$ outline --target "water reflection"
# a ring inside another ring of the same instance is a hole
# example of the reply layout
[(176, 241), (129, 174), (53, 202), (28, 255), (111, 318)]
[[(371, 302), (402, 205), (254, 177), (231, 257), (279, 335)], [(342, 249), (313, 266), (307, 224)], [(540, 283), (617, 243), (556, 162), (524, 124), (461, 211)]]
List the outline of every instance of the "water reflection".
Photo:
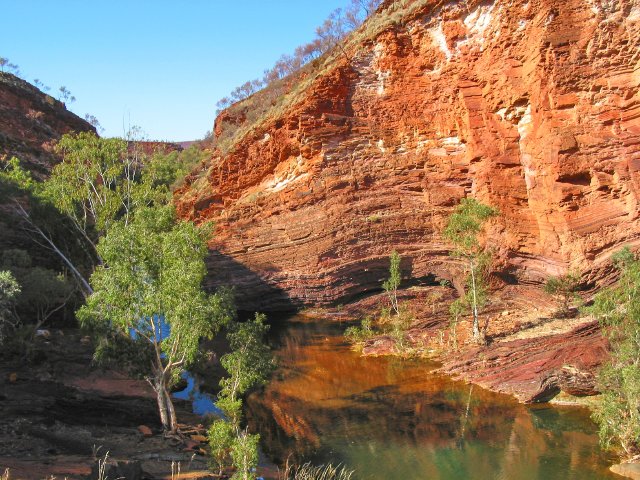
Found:
[(595, 428), (584, 410), (543, 406), (525, 407), (506, 396), (494, 394), (432, 373), (435, 365), (416, 360), (404, 361), (392, 358), (363, 358), (352, 352), (339, 336), (345, 326), (296, 317), (285, 327), (272, 329), (280, 366), (274, 379), (265, 391), (249, 397), (247, 416), (252, 427), (261, 433), (265, 450), (281, 462), (290, 455), (299, 461), (344, 463), (357, 471), (357, 479), (589, 479), (618, 478), (608, 472), (608, 458), (598, 449)]
[(193, 375), (190, 372), (186, 371), (181, 374), (183, 379), (187, 381), (187, 385), (183, 390), (173, 393), (173, 397), (176, 398), (189, 401), (192, 403), (192, 409), (193, 413), (200, 415), (214, 414), (220, 417), (224, 416), (221, 410), (215, 404), (214, 396), (201, 391)]

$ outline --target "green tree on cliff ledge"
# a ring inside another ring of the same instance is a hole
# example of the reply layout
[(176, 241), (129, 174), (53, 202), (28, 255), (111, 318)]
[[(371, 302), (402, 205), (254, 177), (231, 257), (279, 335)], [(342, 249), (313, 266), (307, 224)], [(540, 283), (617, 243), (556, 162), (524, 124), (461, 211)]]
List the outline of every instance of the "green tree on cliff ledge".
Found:
[(614, 256), (614, 262), (620, 271), (620, 278), (618, 284), (599, 293), (590, 309), (598, 318), (611, 347), (611, 358), (602, 367), (598, 375), (599, 387), (602, 392), (593, 415), (600, 427), (600, 441), (605, 448), (621, 448), (626, 458), (631, 458), (640, 453), (640, 273), (640, 262), (629, 249), (625, 248)]
[(467, 276), (466, 283), (467, 289), (462, 302), (470, 308), (473, 320), (473, 339), (480, 344), (485, 344), (485, 337), (479, 326), (479, 312), (487, 304), (486, 277), (491, 254), (480, 244), (479, 237), (485, 223), (488, 219), (498, 214), (497, 210), (489, 206), (483, 204), (472, 198), (463, 198), (449, 218), (443, 235), (453, 243), (455, 248), (451, 253), (452, 256), (462, 259), (466, 266)]

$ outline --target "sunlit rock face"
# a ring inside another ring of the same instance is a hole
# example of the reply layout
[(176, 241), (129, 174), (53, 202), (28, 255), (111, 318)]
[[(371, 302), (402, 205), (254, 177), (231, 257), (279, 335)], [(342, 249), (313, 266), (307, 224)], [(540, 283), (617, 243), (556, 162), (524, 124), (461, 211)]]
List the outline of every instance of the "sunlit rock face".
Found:
[(496, 277), (510, 284), (535, 284), (570, 268), (585, 272), (585, 279), (598, 283), (608, 279), (610, 254), (623, 245), (639, 243), (638, 194), (640, 187), (640, 5), (635, 1), (576, 0), (484, 1), (416, 1), (400, 10), (389, 0), (334, 60), (311, 74), (309, 84), (297, 100), (253, 128), (225, 154), (215, 154), (199, 181), (195, 175), (177, 197), (178, 209), (184, 218), (217, 222), (212, 247), (210, 286), (231, 281), (236, 284), (241, 308), (275, 310), (301, 305), (341, 303), (378, 287), (387, 270), (389, 252), (395, 248), (404, 256), (403, 273), (424, 285), (455, 276), (456, 270), (440, 231), (459, 198), (470, 195), (501, 210), (486, 239), (497, 253)]

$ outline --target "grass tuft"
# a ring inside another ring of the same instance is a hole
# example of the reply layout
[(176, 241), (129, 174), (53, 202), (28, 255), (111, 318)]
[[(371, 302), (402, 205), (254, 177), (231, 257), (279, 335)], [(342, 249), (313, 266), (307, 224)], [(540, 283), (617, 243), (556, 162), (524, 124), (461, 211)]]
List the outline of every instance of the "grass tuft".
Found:
[(333, 466), (332, 464), (328, 464), (319, 466), (314, 466), (309, 463), (306, 463), (300, 466), (293, 466), (287, 465), (282, 478), (284, 480), (351, 480), (354, 470), (348, 470), (343, 466)]

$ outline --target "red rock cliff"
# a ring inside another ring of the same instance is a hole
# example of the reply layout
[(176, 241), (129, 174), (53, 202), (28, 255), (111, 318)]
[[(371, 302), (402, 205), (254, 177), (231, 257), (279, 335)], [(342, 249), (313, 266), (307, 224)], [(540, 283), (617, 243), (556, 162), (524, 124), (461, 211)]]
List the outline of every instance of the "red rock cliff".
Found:
[(29, 170), (39, 177), (44, 176), (59, 159), (53, 154), (53, 145), (64, 133), (96, 130), (93, 126), (66, 109), (64, 104), (25, 81), (9, 73), (0, 73), (0, 157), (18, 157)]
[(340, 303), (379, 285), (387, 270), (389, 252), (395, 248), (404, 256), (403, 270), (417, 282), (430, 283), (436, 278), (451, 278), (454, 269), (440, 233), (446, 217), (462, 196), (470, 195), (499, 208), (501, 216), (488, 238), (501, 257), (499, 276), (507, 283), (532, 284), (572, 267), (586, 272), (586, 279), (599, 281), (606, 277), (608, 256), (623, 244), (639, 242), (638, 200), (640, 175), (640, 3), (629, 0), (613, 2), (603, 0), (451, 1), (417, 0), (413, 2), (387, 2), (346, 43), (344, 49), (306, 76), (304, 90), (292, 88), (287, 105), (248, 128), (245, 116), (237, 121), (249, 130), (224, 154), (218, 153), (177, 197), (180, 213), (189, 219), (217, 221), (216, 235), (212, 241), (211, 284), (230, 282), (238, 285), (241, 308), (278, 309), (294, 304)]

